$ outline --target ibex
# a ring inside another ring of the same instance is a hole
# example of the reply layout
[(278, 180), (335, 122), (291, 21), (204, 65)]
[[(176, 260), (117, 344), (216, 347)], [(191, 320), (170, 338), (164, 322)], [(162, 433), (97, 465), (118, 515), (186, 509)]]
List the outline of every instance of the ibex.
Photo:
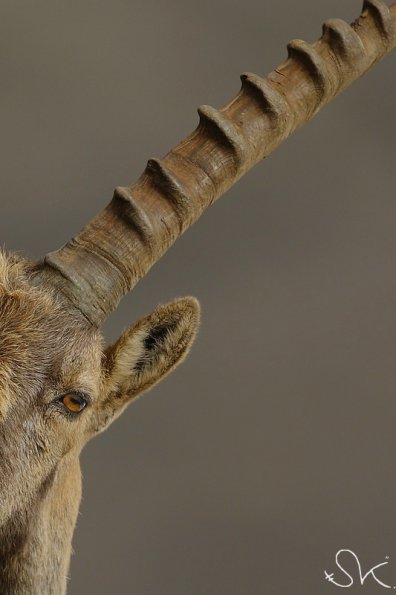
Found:
[(311, 45), (297, 39), (288, 44), (288, 59), (265, 78), (249, 73), (243, 74), (241, 92), (220, 111), (208, 106), (199, 107), (200, 125), (161, 160), (151, 159), (139, 181), (126, 188), (117, 187), (111, 202), (65, 246), (36, 263), (4, 252), (0, 256), (0, 557), (1, 594), (65, 594), (72, 540), (81, 494), (79, 454), (88, 440), (108, 427), (130, 402), (157, 383), (183, 360), (192, 344), (199, 322), (199, 303), (192, 297), (180, 299), (159, 308), (127, 329), (115, 344), (104, 348), (100, 326), (121, 300), (171, 245), (225, 191), (299, 127), (312, 118), (315, 113), (396, 46), (396, 4), (388, 7), (379, 0), (365, 0), (360, 18), (350, 25), (336, 18), (325, 22), (321, 39)]

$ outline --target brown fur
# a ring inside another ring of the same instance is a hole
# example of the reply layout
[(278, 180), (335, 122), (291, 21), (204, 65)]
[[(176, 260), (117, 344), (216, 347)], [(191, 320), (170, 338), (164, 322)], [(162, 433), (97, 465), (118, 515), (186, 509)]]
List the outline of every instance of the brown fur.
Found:
[[(94, 434), (108, 426), (130, 401), (164, 377), (183, 359), (193, 341), (199, 318), (199, 306), (193, 298), (185, 298), (162, 307), (127, 330), (115, 344), (104, 351), (101, 334), (49, 287), (38, 285), (27, 262), (0, 252), (0, 572), (0, 590), (1, 594), (60, 595), (65, 592), (72, 537), (80, 500), (81, 486), (79, 455), (83, 446)], [(69, 391), (76, 391), (89, 395), (90, 403), (78, 416), (70, 417), (59, 407), (58, 397)]]

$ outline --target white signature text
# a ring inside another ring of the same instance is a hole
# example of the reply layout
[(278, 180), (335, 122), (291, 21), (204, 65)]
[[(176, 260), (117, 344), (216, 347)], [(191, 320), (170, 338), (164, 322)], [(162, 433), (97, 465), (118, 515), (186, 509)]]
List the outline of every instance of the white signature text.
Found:
[[(396, 588), (384, 583), (378, 578), (377, 573), (380, 568), (389, 564), (389, 556), (385, 556), (385, 561), (377, 564), (365, 572), (363, 571), (362, 566), (358, 557), (351, 549), (341, 549), (336, 553), (335, 562), (342, 575), (336, 578), (342, 580), (342, 583), (335, 579), (334, 573), (330, 573), (325, 570), (324, 572), (325, 580), (341, 588), (351, 588), (355, 581), (363, 586), (369, 577), (382, 587), (387, 589)], [(357, 570), (357, 578), (354, 578), (341, 564), (340, 558), (344, 559), (344, 564), (352, 558), (356, 562)]]

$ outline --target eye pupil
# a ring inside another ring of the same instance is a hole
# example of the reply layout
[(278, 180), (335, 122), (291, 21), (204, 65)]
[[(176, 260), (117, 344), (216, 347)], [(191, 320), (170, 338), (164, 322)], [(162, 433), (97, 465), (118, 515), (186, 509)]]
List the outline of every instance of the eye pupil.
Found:
[(79, 413), (86, 405), (86, 400), (81, 396), (74, 394), (69, 393), (63, 396), (61, 400), (63, 404), (67, 410), (73, 413)]

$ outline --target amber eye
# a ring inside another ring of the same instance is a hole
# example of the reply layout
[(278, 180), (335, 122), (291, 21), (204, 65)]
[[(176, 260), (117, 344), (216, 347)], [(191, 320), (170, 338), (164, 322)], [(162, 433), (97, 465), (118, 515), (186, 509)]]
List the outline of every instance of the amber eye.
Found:
[(67, 411), (71, 413), (76, 414), (80, 412), (84, 409), (87, 404), (87, 400), (81, 395), (74, 393), (67, 393), (59, 400), (67, 410)]

